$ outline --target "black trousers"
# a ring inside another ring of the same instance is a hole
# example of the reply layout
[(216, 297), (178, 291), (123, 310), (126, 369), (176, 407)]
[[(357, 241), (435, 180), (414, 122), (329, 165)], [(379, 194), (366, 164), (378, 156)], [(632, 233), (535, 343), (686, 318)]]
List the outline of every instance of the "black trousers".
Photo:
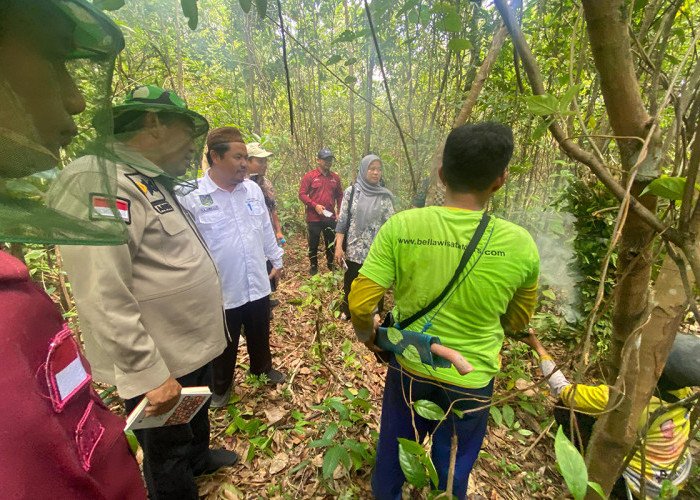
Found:
[[(143, 450), (143, 471), (150, 499), (155, 500), (195, 500), (199, 499), (198, 490), (194, 478), (205, 471), (209, 446), (209, 436), (210, 426), (208, 416), (209, 401), (208, 401), (189, 423), (148, 429), (135, 430), (134, 432)], [(211, 363), (176, 379), (183, 387), (204, 386), (211, 386)], [(126, 412), (130, 413), (145, 396), (140, 396), (125, 400)]]
[(335, 229), (336, 221), (332, 220), (327, 221), (311, 222), (307, 222), (309, 253), (309, 258), (311, 267), (318, 268), (318, 258), (317, 256), (321, 235), (323, 235), (325, 246), (326, 259), (329, 270), (333, 270), (334, 253)]
[(250, 372), (255, 375), (269, 372), (272, 367), (272, 362), (269, 341), (270, 330), (269, 305), (269, 295), (260, 299), (249, 302), (239, 307), (225, 310), (227, 327), (231, 336), (231, 340), (222, 354), (213, 360), (213, 392), (221, 396), (232, 386), (237, 357), (238, 345), (242, 327), (245, 328), (246, 346), (250, 360)]
[[(347, 268), (348, 268), (344, 275), (344, 296), (340, 308), (341, 312), (345, 313), (348, 318), (350, 318), (348, 299), (352, 283), (358, 276), (362, 264), (346, 260)], [(378, 305), (378, 310), (380, 314), (383, 309), (384, 298), (382, 297)]]

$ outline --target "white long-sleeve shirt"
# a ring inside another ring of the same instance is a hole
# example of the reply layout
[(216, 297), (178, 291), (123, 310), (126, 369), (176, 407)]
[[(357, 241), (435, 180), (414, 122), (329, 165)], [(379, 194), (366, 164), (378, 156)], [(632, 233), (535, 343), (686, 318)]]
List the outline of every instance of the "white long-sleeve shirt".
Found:
[(232, 309), (269, 295), (271, 291), (266, 266), (267, 258), (275, 268), (281, 269), (283, 249), (278, 246), (261, 190), (258, 185), (246, 179), (231, 192), (218, 187), (206, 173), (198, 181), (198, 188), (180, 199), (181, 204), (192, 214), (196, 224), (213, 256), (221, 278), (225, 309)]

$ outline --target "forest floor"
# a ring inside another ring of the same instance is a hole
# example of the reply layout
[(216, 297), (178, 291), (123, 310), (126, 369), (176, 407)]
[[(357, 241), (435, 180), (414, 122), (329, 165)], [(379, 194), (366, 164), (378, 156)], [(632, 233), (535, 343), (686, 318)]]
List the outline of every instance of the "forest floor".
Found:
[[(242, 459), (238, 465), (198, 479), (201, 497), (208, 499), (282, 499), (371, 498), (370, 482), (386, 369), (355, 337), (351, 325), (336, 318), (338, 304), (341, 297), (342, 279), (339, 273), (330, 274), (320, 262), (320, 274), (313, 279), (309, 276), (305, 240), (297, 235), (285, 246), (285, 275), (274, 297), (280, 301), (272, 319), (270, 343), (273, 354), (273, 366), (287, 374), (287, 381), (280, 386), (270, 386), (246, 375), (248, 356), (244, 346), (240, 347), (235, 378), (234, 401), (228, 409), (210, 410), (212, 445), (237, 451)], [(496, 409), (492, 408), (488, 431), (480, 456), (471, 475), (469, 493), (478, 493), (489, 499), (564, 498), (567, 490), (556, 468), (554, 451), (553, 400), (540, 386), (532, 387), (532, 380), (540, 380), (534, 358), (523, 344), (506, 340), (503, 352), (503, 370), (496, 380), (495, 393)], [(566, 351), (550, 344), (554, 357), (566, 358)], [(413, 498), (425, 498), (425, 492), (413, 492)], [(700, 455), (700, 446), (694, 442), (695, 456)]]

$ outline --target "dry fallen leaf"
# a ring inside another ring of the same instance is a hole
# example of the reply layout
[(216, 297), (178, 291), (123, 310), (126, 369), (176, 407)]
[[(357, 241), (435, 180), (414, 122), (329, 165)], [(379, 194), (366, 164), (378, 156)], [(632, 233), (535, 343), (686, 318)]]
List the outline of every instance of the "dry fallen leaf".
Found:
[(285, 453), (281, 452), (274, 456), (269, 466), (269, 474), (273, 475), (281, 471), (286, 468), (289, 462), (289, 456)]
[(285, 409), (277, 407), (272, 408), (264, 410), (268, 425), (274, 425), (285, 417), (287, 413)]

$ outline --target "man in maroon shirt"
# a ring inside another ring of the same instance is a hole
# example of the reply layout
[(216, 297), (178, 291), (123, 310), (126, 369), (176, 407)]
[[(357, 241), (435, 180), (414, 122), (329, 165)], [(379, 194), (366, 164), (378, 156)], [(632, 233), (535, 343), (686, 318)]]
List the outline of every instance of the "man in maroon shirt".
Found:
[(333, 259), (335, 254), (332, 245), (335, 237), (336, 209), (339, 211), (343, 195), (343, 191), (339, 176), (335, 173), (330, 171), (334, 158), (330, 149), (323, 148), (318, 153), (316, 162), (318, 167), (303, 177), (299, 191), (299, 199), (306, 205), (306, 216), (308, 236), (310, 267), (310, 274), (315, 275), (318, 270), (318, 260), (317, 253), (321, 234), (323, 234), (327, 264), (330, 272), (334, 269)]

